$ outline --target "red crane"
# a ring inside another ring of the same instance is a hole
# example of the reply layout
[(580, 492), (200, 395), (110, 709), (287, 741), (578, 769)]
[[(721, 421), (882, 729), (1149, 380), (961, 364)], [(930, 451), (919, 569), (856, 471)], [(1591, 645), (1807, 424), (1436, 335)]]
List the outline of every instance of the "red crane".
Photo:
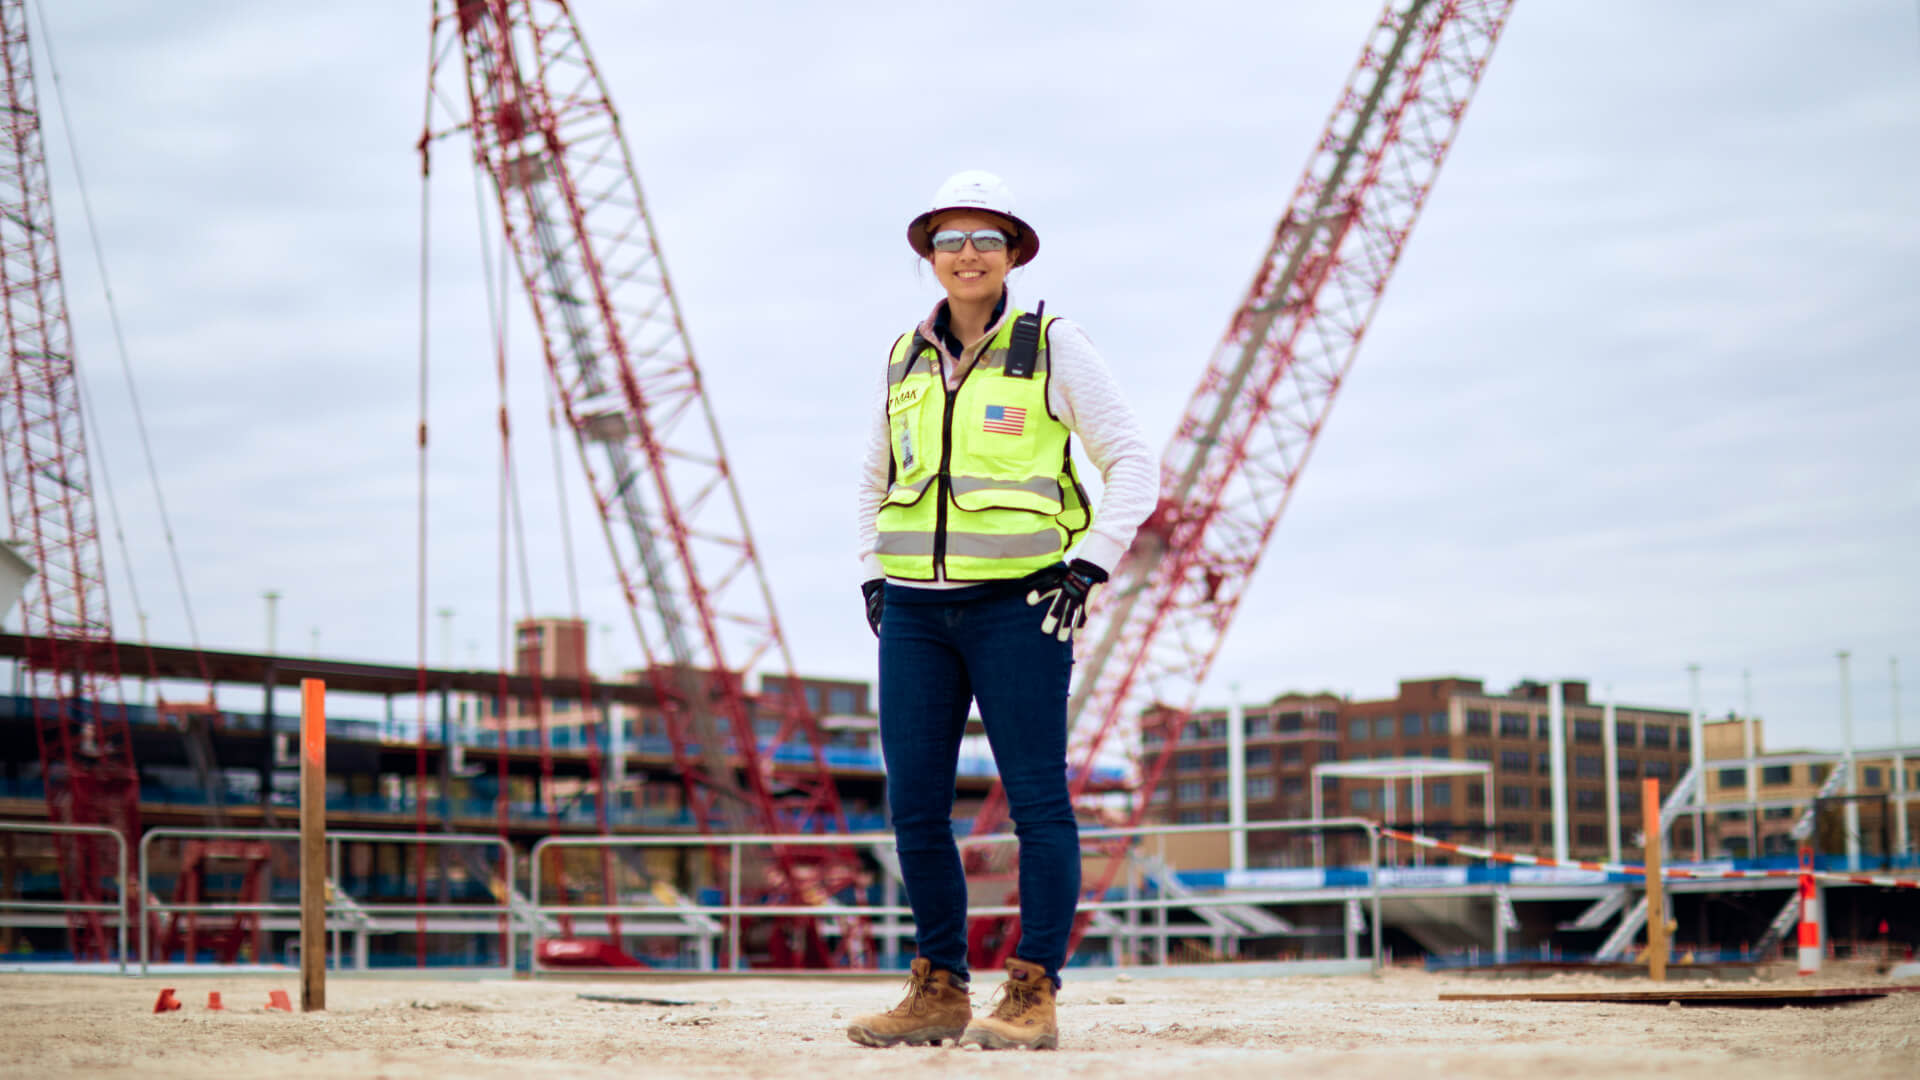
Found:
[[(71, 332), (60, 268), (24, 0), (0, 0), (0, 60), (4, 60), (4, 150), (0, 150), (0, 302), (4, 302), (8, 362), (0, 402), (0, 474), (4, 474), (8, 531), (37, 570), (20, 604), (27, 646), (24, 666), (51, 822), (111, 826), (132, 846), (139, 837), (138, 779), (124, 704), (107, 704), (102, 693), (118, 676)], [(102, 838), (59, 837), (56, 844), (63, 895), (69, 902), (108, 904), (115, 871), (114, 848)], [(102, 911), (69, 914), (72, 949), (77, 958), (105, 959), (114, 944)]]
[[(1164, 457), (1159, 503), (1108, 588), (1070, 705), (1074, 761), (1070, 790), (1080, 798), (1103, 751), (1149, 703), (1167, 706), (1153, 714), (1175, 731), (1188, 715), (1310, 455), (1511, 11), (1514, 0), (1387, 0), (1253, 279), (1183, 414)], [(1018, 937), (1007, 924), (985, 919), (974, 925), (975, 952), (983, 963), (1002, 963)], [(1139, 824), (1170, 754), (1143, 760), (1129, 824)], [(1007, 817), (1004, 795), (997, 785), (974, 824), (975, 836), (1000, 829)], [(1105, 873), (1086, 890), (1095, 897), (1109, 889), (1122, 861), (1108, 858)]]
[[(532, 312), (549, 374), (577, 445), (691, 808), (702, 830), (845, 831), (845, 822), (816, 719), (804, 700), (646, 205), (619, 117), (576, 21), (565, 0), (436, 0), (434, 15), (428, 126), (421, 153), (439, 136), (464, 129), (496, 196), (501, 224)], [(795, 847), (776, 850), (781, 891), (809, 900), (824, 898), (852, 866), (848, 851)], [(777, 700), (759, 703), (764, 726), (758, 733), (743, 676), (759, 666), (785, 673)], [(465, 75), (458, 89), (439, 86), (456, 53)], [(803, 962), (826, 962), (815, 931), (809, 930)], [(795, 746), (805, 754), (775, 757), (774, 749)], [(453, 119), (436, 129), (436, 107)]]

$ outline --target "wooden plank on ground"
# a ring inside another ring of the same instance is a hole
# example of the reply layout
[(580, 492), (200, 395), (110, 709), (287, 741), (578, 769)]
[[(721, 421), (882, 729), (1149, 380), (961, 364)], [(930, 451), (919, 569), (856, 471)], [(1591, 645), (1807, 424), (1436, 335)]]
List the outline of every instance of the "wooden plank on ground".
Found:
[(1673, 989), (1622, 991), (1565, 991), (1498, 994), (1474, 993), (1441, 993), (1438, 1000), (1445, 1002), (1514, 1002), (1638, 1003), (1662, 1005), (1672, 1002), (1688, 1005), (1724, 1005), (1783, 1006), (1799, 1004), (1829, 1004), (1843, 1001), (1873, 999), (1896, 993), (1920, 992), (1920, 986), (1717, 989)]

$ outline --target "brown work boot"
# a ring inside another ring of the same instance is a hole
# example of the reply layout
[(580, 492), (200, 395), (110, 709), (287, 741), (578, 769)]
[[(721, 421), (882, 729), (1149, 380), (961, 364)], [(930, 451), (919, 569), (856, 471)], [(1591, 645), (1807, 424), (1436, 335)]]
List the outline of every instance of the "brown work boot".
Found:
[(1057, 1049), (1058, 1041), (1055, 1004), (1055, 985), (1042, 966), (1016, 958), (1008, 961), (1008, 979), (999, 990), (1000, 1000), (990, 1017), (972, 1020), (959, 1040), (959, 1046), (978, 1045), (986, 1049)]
[(971, 1005), (966, 983), (946, 970), (933, 970), (927, 958), (915, 958), (911, 964), (907, 996), (888, 1012), (857, 1017), (848, 1025), (847, 1034), (853, 1042), (872, 1047), (937, 1044), (943, 1040), (958, 1039), (967, 1028), (972, 1018)]

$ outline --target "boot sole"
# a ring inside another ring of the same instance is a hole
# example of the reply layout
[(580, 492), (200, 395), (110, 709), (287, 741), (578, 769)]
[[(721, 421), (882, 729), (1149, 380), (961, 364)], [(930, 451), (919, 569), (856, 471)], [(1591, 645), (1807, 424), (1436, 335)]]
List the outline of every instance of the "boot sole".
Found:
[(960, 1039), (958, 1046), (978, 1045), (985, 1049), (994, 1050), (1019, 1049), (1042, 1050), (1057, 1050), (1057, 1035), (1052, 1033), (1041, 1034), (1029, 1043), (1004, 1037), (990, 1030), (977, 1029), (967, 1031)]
[(846, 1033), (850, 1040), (860, 1045), (877, 1048), (884, 1048), (898, 1045), (917, 1046), (935, 1045), (948, 1040), (957, 1041), (964, 1032), (965, 1028), (929, 1028), (892, 1036), (878, 1034), (858, 1025), (849, 1025)]

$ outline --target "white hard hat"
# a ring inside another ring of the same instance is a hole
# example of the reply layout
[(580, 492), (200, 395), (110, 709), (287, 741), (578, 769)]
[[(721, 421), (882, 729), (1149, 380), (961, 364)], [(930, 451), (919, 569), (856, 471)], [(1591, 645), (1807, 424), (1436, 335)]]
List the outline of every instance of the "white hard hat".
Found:
[(934, 194), (931, 208), (913, 219), (906, 230), (909, 244), (923, 259), (932, 253), (928, 224), (933, 217), (945, 211), (970, 209), (988, 212), (1011, 221), (1020, 234), (1014, 238), (1019, 251), (1015, 266), (1024, 265), (1036, 256), (1039, 246), (1038, 233), (1012, 210), (1013, 200), (1010, 189), (998, 175), (978, 170), (958, 172), (947, 179)]

